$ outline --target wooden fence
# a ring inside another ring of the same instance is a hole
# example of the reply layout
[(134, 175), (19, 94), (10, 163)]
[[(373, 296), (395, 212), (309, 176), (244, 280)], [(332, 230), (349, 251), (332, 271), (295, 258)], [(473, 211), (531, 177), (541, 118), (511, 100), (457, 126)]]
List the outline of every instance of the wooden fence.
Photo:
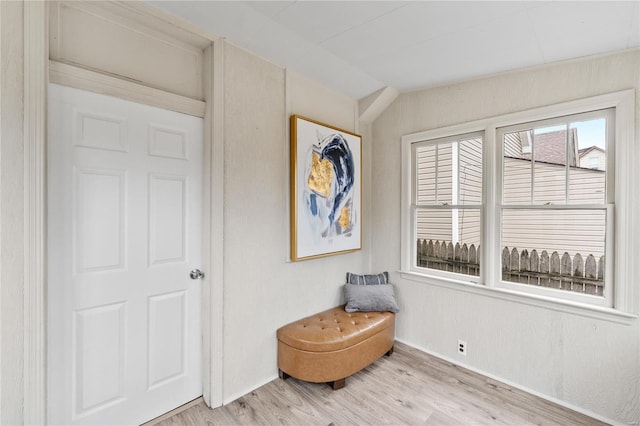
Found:
[(471, 275), (479, 276), (480, 251), (480, 247), (476, 247), (474, 244), (470, 245), (457, 243), (455, 246), (451, 243), (422, 239), (418, 239), (417, 244), (417, 266)]
[[(572, 258), (566, 251), (562, 256), (555, 250), (550, 256), (545, 249), (539, 254), (535, 249), (530, 252), (526, 249), (520, 251), (516, 248), (505, 247), (502, 251), (502, 280), (554, 288), (595, 295), (603, 296), (604, 280), (604, 255), (597, 259), (591, 254), (585, 257), (578, 253)], [(479, 246), (456, 243), (417, 239), (417, 266), (460, 273), (479, 276), (480, 251)]]

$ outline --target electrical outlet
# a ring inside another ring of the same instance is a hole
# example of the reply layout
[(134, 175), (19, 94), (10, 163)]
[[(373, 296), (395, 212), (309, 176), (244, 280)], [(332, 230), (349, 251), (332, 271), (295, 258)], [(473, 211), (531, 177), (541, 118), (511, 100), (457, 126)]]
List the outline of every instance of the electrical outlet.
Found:
[(467, 354), (467, 342), (463, 340), (458, 339), (458, 353), (464, 356), (468, 355)]

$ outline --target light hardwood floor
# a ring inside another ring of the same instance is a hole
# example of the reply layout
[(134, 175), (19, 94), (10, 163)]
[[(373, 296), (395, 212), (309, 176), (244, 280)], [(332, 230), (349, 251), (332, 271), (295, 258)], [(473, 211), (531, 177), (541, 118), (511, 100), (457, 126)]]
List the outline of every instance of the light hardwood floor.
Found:
[(345, 388), (333, 392), (328, 385), (308, 383), (291, 378), (285, 381), (276, 379), (223, 407), (211, 410), (203, 402), (159, 423), (163, 426), (180, 425), (397, 425), (414, 424), (437, 425), (602, 425), (603, 423), (432, 356), (397, 342), (393, 356), (382, 358), (360, 372), (348, 378)]

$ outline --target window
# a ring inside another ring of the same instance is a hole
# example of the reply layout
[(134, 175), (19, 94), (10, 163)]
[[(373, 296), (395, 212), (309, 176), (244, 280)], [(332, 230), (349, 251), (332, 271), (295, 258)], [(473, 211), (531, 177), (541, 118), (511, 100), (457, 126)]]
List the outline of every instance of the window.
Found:
[[(564, 294), (565, 298), (580, 300), (580, 295), (596, 296), (592, 303), (604, 303), (611, 295), (611, 274), (605, 270), (610, 266), (605, 260), (612, 257), (611, 244), (606, 244), (613, 238), (614, 172), (613, 156), (606, 155), (614, 146), (614, 108), (498, 128), (496, 134), (502, 151), (501, 174), (497, 186), (502, 198), (498, 213), (500, 217), (501, 277), (504, 286), (515, 289), (519, 286), (531, 286), (525, 290), (547, 295), (549, 289), (576, 294)], [(580, 167), (580, 152), (599, 149), (608, 164), (604, 171)], [(521, 149), (523, 135), (528, 137), (528, 153)]]
[(402, 272), (408, 277), (437, 285), (460, 286), (468, 291), (487, 291), (533, 303), (548, 303), (618, 315), (638, 311), (636, 293), (638, 280), (633, 258), (640, 254), (638, 246), (637, 196), (632, 184), (640, 178), (637, 164), (638, 150), (634, 141), (634, 91), (626, 91), (408, 135), (402, 138)]
[(593, 169), (599, 169), (600, 167), (600, 159), (596, 157), (590, 157), (589, 159), (588, 157), (587, 167)]
[(480, 268), (478, 255), (480, 247), (482, 194), (482, 134), (469, 134), (418, 143), (414, 144), (412, 156), (414, 164), (416, 185), (412, 206), (414, 211), (416, 267), (479, 276)]

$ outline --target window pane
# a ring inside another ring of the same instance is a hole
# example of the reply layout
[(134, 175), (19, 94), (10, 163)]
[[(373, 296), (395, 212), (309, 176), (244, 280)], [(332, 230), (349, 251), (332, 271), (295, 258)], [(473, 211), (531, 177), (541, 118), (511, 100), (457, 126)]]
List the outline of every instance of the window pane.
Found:
[(503, 139), (503, 204), (531, 204), (531, 178), (532, 174), (531, 155), (531, 149), (533, 138), (533, 131), (517, 132), (505, 133)]
[(459, 163), (458, 167), (459, 181), (459, 199), (454, 203), (459, 204), (475, 204), (477, 205), (482, 203), (482, 138), (475, 138), (473, 139), (465, 140), (458, 142), (459, 156)]
[(420, 209), (416, 213), (417, 242), (416, 240), (417, 266), (454, 272), (470, 275), (479, 276), (480, 224), (480, 209)]
[(577, 134), (577, 153), (578, 157), (577, 164), (570, 169), (569, 182), (569, 202), (587, 204), (605, 203), (606, 145), (606, 119), (599, 119), (570, 123), (570, 129)]
[[(534, 159), (533, 204), (564, 204), (566, 200), (567, 145), (575, 146), (574, 132), (568, 132), (566, 126), (548, 128), (538, 128), (533, 133), (533, 155)], [(576, 159), (575, 150), (569, 149), (569, 163), (575, 165)], [(531, 153), (527, 156), (531, 159)]]
[(436, 203), (441, 204), (445, 203), (452, 204), (452, 185), (454, 177), (453, 176), (453, 148), (451, 143), (437, 144), (437, 156), (438, 160), (437, 165), (437, 198)]
[(584, 121), (577, 121), (559, 125), (542, 127), (505, 133), (503, 137), (503, 204), (605, 204), (606, 134), (606, 118), (598, 118)]
[(473, 244), (478, 250), (480, 246), (480, 239), (481, 217), (479, 209), (460, 209), (457, 211), (458, 227), (457, 233), (458, 237), (457, 242), (460, 242), (461, 245), (465, 244), (470, 247)]
[(418, 239), (424, 239), (436, 241), (441, 241), (452, 242), (452, 210), (433, 210), (418, 210), (416, 214), (416, 227)]
[(474, 138), (452, 142), (421, 146), (416, 149), (417, 191), (416, 197), (418, 205), (433, 204), (441, 205), (448, 204), (473, 204), (477, 205), (482, 203), (482, 138)]
[(430, 145), (428, 146), (421, 146), (416, 149), (417, 187), (417, 204), (435, 204), (436, 200), (436, 145)]
[(453, 204), (453, 186), (455, 171), (453, 165), (453, 143), (444, 143), (433, 145), (421, 146), (416, 149), (417, 185), (417, 204)]
[(501, 239), (503, 280), (533, 285), (537, 285), (590, 294), (603, 295), (604, 281), (604, 263), (606, 214), (606, 210), (551, 210), (529, 209), (515, 210), (503, 209), (502, 214)]

